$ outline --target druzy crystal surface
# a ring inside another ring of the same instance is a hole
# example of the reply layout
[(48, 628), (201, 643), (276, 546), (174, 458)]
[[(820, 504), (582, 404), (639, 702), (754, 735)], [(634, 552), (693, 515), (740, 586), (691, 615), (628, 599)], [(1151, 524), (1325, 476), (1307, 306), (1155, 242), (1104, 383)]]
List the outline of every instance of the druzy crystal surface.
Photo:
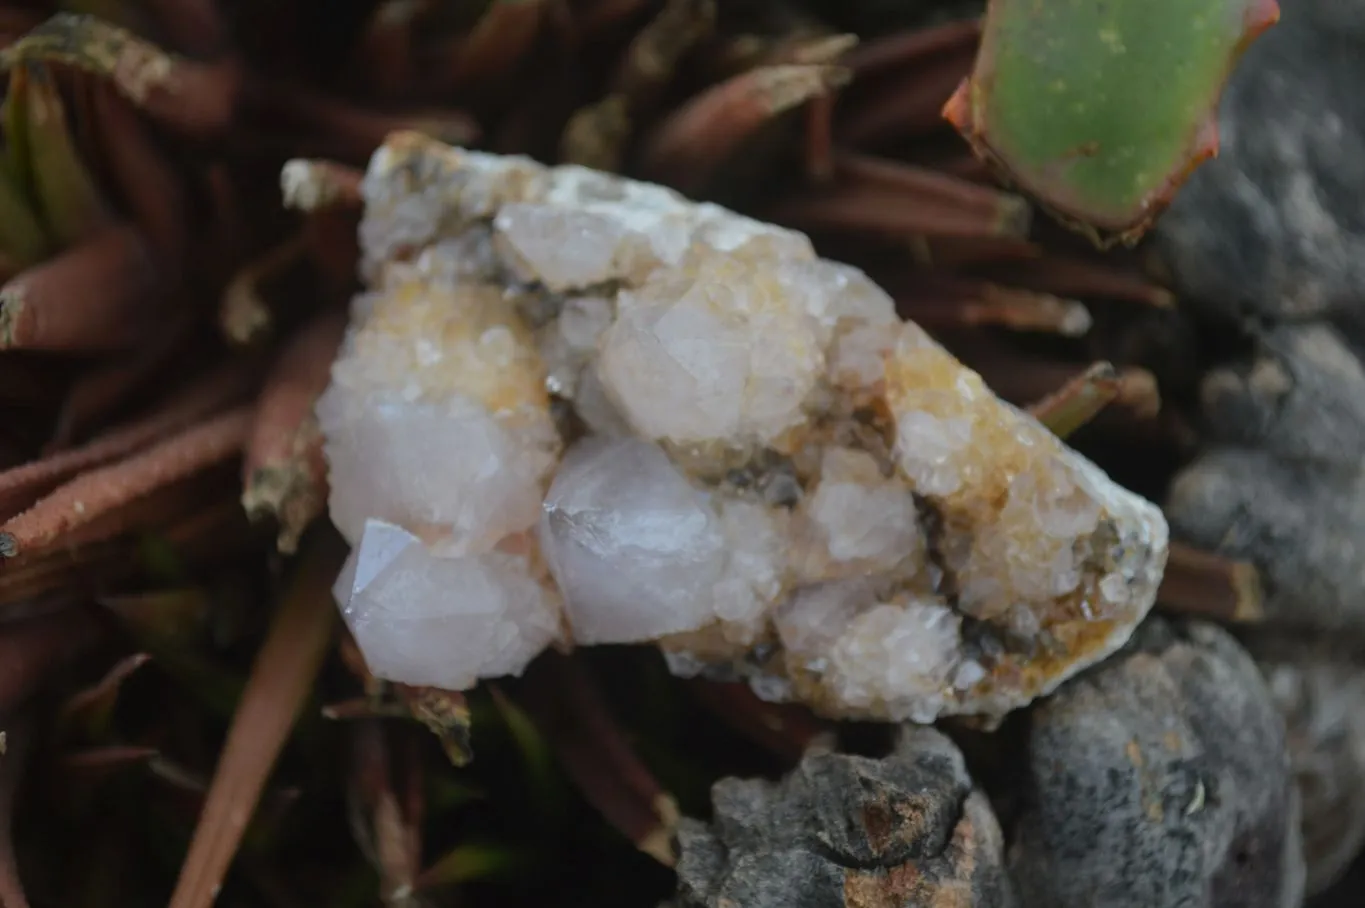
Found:
[(762, 697), (805, 702), (828, 716), (927, 721), (948, 713), (1001, 717), (1120, 647), (1151, 606), (1165, 561), (1167, 529), (1158, 508), (1119, 487), (1030, 417), (1005, 403), (918, 327), (897, 318), (891, 299), (856, 269), (817, 258), (807, 237), (651, 186), (575, 167), (455, 149), (404, 133), (375, 153), (364, 182), (363, 274), (369, 289), (354, 302), (352, 326), (319, 410), (331, 472), (331, 516), (355, 548), (335, 594), (371, 670), (391, 680), (458, 688), (519, 670), (546, 645), (651, 642), (661, 647), (675, 673), (746, 679)]

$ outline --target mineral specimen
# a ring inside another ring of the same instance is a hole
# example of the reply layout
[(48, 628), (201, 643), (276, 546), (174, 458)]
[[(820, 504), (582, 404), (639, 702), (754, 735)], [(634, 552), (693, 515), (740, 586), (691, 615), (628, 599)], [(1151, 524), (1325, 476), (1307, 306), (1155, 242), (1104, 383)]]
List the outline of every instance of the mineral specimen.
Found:
[(947, 738), (931, 728), (906, 727), (893, 753), (882, 760), (834, 753), (810, 753), (782, 783), (724, 778), (712, 788), (715, 816), (712, 825), (685, 818), (679, 826), (679, 908), (788, 908), (836, 908), (868, 906), (1011, 908), (1016, 902), (1003, 867), (1001, 831), (984, 794), (974, 789), (959, 752)]
[(930, 721), (942, 714), (1004, 715), (1119, 647), (1151, 606), (1165, 559), (1167, 527), (1155, 506), (1119, 488), (1030, 417), (1004, 403), (916, 326), (897, 319), (891, 299), (856, 269), (818, 259), (806, 237), (656, 187), (574, 167), (546, 168), (527, 159), (451, 149), (410, 134), (396, 136), (374, 156), (364, 182), (363, 271), (370, 291), (356, 300), (351, 329), (318, 412), (331, 472), (331, 516), (355, 548), (335, 595), (375, 674), (403, 682), (463, 688), (482, 677), (518, 672), (543, 646), (657, 641), (678, 673), (745, 677), (763, 697), (806, 702), (827, 715)]
[(1228, 634), (1211, 625), (1171, 623), (1155, 618), (1143, 623), (1123, 653), (1070, 682), (1031, 712), (1022, 813), (1005, 825), (1012, 841), (1007, 862), (1022, 903), (1057, 908), (1147, 908), (1160, 905), (1193, 908), (1294, 908), (1302, 902), (1304, 882), (1297, 795), (1287, 756), (1284, 725), (1253, 661)]

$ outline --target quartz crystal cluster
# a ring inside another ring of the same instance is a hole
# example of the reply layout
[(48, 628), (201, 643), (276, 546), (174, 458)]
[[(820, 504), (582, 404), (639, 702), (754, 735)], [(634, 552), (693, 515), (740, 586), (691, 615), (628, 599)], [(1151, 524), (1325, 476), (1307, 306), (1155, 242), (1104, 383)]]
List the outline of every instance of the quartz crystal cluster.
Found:
[(763, 698), (805, 702), (828, 716), (926, 721), (948, 714), (1004, 715), (1120, 647), (1151, 606), (1165, 561), (1167, 529), (1158, 508), (1120, 488), (1030, 417), (1004, 403), (917, 326), (897, 319), (892, 300), (856, 269), (817, 258), (807, 237), (648, 185), (580, 168), (450, 148), (403, 133), (376, 152), (365, 178), (362, 271), (369, 290), (354, 302), (352, 325), (318, 412), (330, 467), (332, 519), (355, 547), (335, 594), (372, 671), (396, 681), (455, 688), (519, 670), (544, 647), (655, 641), (676, 673), (747, 679)]

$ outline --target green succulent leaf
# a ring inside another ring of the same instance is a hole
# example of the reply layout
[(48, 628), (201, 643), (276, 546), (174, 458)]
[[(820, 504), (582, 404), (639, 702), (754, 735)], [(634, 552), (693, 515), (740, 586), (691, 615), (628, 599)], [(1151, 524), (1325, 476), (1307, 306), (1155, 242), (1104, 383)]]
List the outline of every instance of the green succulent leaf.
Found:
[(22, 91), (27, 95), (24, 105), (29, 174), (38, 211), (51, 239), (62, 248), (76, 243), (110, 221), (110, 212), (95, 180), (82, 159), (70, 130), (66, 107), (50, 69), (41, 63), (25, 63), (11, 71), (10, 94)]
[(975, 68), (945, 109), (945, 114), (981, 155), (1043, 206), (1102, 246), (1118, 241), (1136, 242), (1193, 170), (1217, 151), (1216, 106), (1226, 81), (1249, 43), (1278, 20), (1276, 0), (990, 0)]

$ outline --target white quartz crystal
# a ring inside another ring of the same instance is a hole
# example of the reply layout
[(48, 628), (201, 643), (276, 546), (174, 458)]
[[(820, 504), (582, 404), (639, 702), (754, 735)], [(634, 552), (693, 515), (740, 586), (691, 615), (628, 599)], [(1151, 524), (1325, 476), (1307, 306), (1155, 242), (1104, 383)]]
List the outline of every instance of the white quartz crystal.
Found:
[(414, 684), (458, 690), (472, 686), (478, 679), (516, 673), (558, 634), (558, 614), (551, 594), (532, 574), (525, 556), (493, 552), (475, 556), (440, 553), (429, 548), (418, 537), (393, 524), (369, 520), (334, 590), (349, 628), (375, 675)]
[(570, 448), (545, 499), (539, 542), (564, 597), (574, 639), (586, 644), (645, 640), (701, 627), (714, 617), (713, 593), (725, 563), (725, 540), (716, 515), (703, 495), (692, 487), (659, 447), (636, 438), (612, 439), (589, 438)]
[(678, 673), (746, 678), (762, 697), (805, 702), (825, 715), (927, 722), (951, 713), (1002, 717), (1118, 648), (1151, 606), (1166, 557), (1166, 526), (1155, 506), (1123, 490), (1025, 414), (1006, 404), (919, 328), (898, 319), (891, 299), (857, 269), (818, 259), (806, 237), (656, 187), (587, 170), (455, 149), (404, 133), (375, 154), (363, 184), (362, 269), (369, 290), (354, 302), (352, 328), (318, 411), (331, 470), (331, 516), (355, 546), (335, 596), (374, 674), (406, 683), (464, 688), (485, 677), (517, 673), (546, 645), (653, 642)]

